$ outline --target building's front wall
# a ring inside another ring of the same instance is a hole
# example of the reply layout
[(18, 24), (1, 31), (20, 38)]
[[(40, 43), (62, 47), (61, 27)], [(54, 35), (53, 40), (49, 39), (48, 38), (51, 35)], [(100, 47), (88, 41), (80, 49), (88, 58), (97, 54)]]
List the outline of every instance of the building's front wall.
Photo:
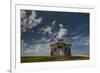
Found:
[(64, 56), (64, 48), (61, 48), (57, 51), (59, 51), (59, 55), (62, 56)]
[(71, 55), (70, 49), (70, 46), (68, 45), (66, 45), (62, 43), (60, 44), (52, 44), (51, 49), (51, 56), (66, 56), (64, 55), (69, 56)]

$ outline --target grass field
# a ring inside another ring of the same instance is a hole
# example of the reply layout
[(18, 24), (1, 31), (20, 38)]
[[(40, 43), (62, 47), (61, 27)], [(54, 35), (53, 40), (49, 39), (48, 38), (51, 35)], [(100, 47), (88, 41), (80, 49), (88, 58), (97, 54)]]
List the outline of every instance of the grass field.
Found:
[(21, 63), (35, 62), (42, 62), (55, 61), (65, 61), (78, 60), (89, 60), (89, 57), (83, 56), (27, 56), (25, 57), (21, 57)]

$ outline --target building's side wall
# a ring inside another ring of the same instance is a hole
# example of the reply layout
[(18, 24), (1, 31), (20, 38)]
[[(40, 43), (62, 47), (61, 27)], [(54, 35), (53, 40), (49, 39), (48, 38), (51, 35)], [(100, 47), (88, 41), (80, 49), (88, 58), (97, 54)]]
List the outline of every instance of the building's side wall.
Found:
[(53, 56), (54, 55), (53, 48), (51, 48), (51, 56)]
[(72, 47), (68, 46), (66, 47), (65, 48), (65, 55), (67, 56), (71, 56), (71, 48)]

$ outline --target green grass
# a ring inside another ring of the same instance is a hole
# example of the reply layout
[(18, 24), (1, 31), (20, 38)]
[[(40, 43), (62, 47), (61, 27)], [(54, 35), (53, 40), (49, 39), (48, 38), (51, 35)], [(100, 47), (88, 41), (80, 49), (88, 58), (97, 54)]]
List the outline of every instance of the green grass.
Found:
[(35, 62), (42, 62), (55, 61), (63, 61), (76, 60), (89, 60), (89, 57), (83, 56), (23, 56), (25, 57), (21, 57), (21, 63)]

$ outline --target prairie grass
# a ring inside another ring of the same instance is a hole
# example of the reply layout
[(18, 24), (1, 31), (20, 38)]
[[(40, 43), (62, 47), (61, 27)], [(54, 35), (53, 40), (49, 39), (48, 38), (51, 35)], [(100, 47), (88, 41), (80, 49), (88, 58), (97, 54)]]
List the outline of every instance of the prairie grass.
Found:
[(21, 57), (21, 63), (35, 62), (42, 62), (55, 61), (65, 61), (78, 60), (89, 60), (89, 57), (83, 56), (23, 56), (25, 57)]

